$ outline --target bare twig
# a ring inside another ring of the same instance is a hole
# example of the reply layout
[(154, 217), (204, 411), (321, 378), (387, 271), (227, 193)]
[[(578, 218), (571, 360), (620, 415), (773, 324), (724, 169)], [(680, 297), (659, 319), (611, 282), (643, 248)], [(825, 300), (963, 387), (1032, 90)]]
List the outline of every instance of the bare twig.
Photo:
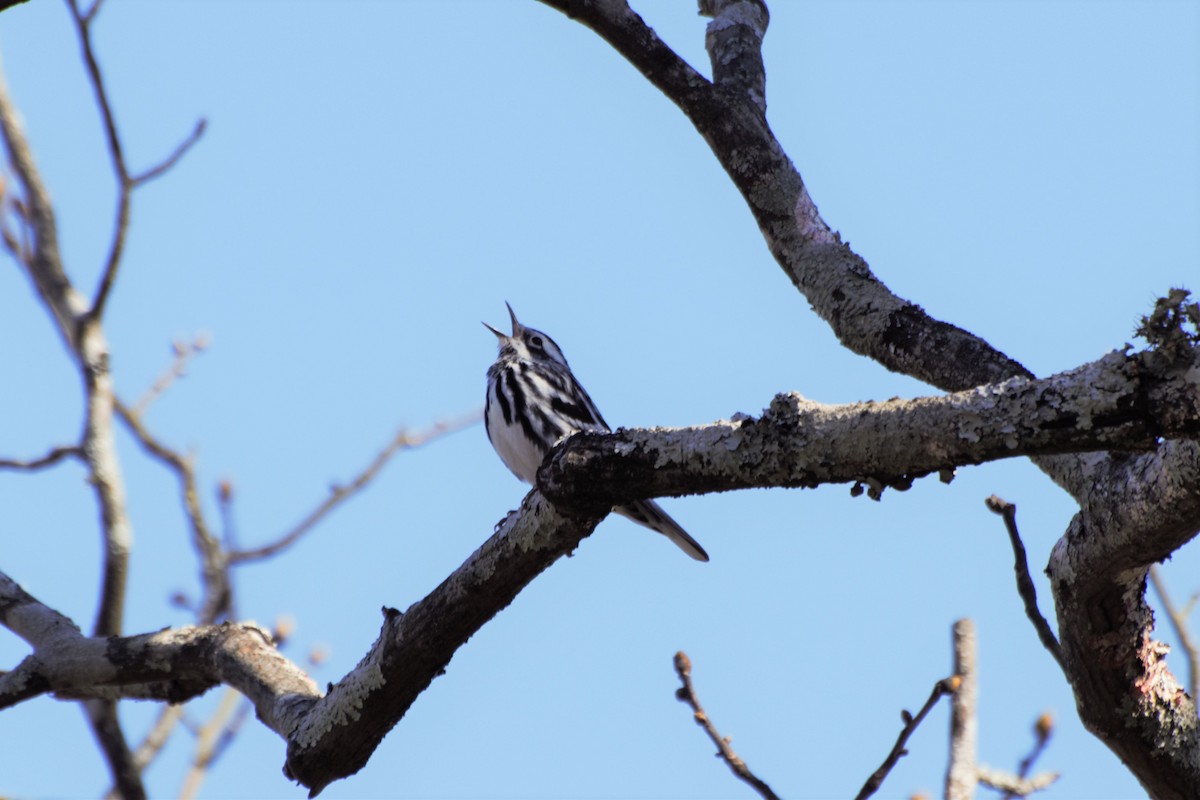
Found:
[(192, 358), (204, 352), (209, 344), (209, 337), (202, 333), (196, 335), (191, 342), (177, 340), (172, 343), (172, 361), (146, 390), (133, 406), (132, 413), (142, 416), (152, 403), (160, 396), (177, 380), (185, 375), (187, 366)]
[(991, 495), (985, 502), (988, 509), (1002, 516), (1009, 536), (1014, 556), (1014, 567), (1018, 591), (1024, 603), (1026, 614), (1034, 626), (1043, 645), (1055, 659), (1061, 669), (1065, 670), (1062, 653), (1058, 640), (1038, 608), (1036, 589), (1029, 572), (1026, 553), (1015, 520), (1016, 506), (995, 495)]
[(197, 122), (192, 132), (178, 145), (174, 151), (158, 164), (130, 178), (131, 187), (135, 188), (143, 184), (159, 177), (174, 167), (188, 151), (199, 140), (206, 130), (207, 122), (204, 118), (200, 118)]
[(1188, 626), (1188, 617), (1195, 602), (1195, 596), (1182, 609), (1176, 606), (1166, 586), (1157, 564), (1150, 566), (1149, 573), (1150, 580), (1166, 612), (1176, 636), (1184, 651), (1188, 666), (1188, 684), (1190, 696), (1195, 700), (1200, 698), (1200, 649)]
[(980, 784), (1006, 793), (1005, 798), (1024, 797), (1047, 788), (1057, 781), (1059, 774), (1050, 772), (1043, 773), (1028, 779), (1018, 778), (1006, 772), (992, 770), (981, 765), (978, 770), (978, 779)]
[(901, 715), (905, 724), (892, 750), (878, 769), (867, 780), (856, 796), (856, 800), (864, 800), (874, 794), (902, 756), (907, 754), (905, 744), (925, 717), (941, 697), (947, 694), (953, 694), (961, 684), (961, 678), (955, 674), (936, 683), (927, 701), (915, 717), (905, 710)]
[(732, 750), (730, 738), (721, 736), (699, 702), (691, 678), (691, 663), (689, 658), (684, 652), (680, 651), (674, 655), (674, 667), (683, 685), (676, 692), (677, 699), (688, 704), (693, 709), (695, 722), (703, 728), (718, 750), (718, 754), (725, 762), (736, 777), (745, 782), (757, 791), (759, 795), (768, 800), (777, 800), (777, 796), (766, 783), (754, 775), (742, 759)]
[(178, 795), (181, 800), (186, 800), (196, 797), (211, 765), (218, 753), (218, 748), (229, 727), (235, 725), (239, 728), (241, 723), (237, 712), (241, 709), (240, 719), (244, 719), (246, 710), (251, 706), (235, 689), (227, 688), (223, 692), (218, 707), (206, 723), (200, 727), (194, 757)]
[(27, 460), (11, 459), (0, 459), (0, 469), (8, 469), (30, 471), (36, 471), (51, 466), (68, 457), (82, 457), (82, 449), (76, 445), (71, 446), (60, 446), (52, 448), (46, 455), (36, 458)]
[(365, 487), (383, 468), (397, 452), (418, 447), (440, 437), (463, 429), (480, 421), (483, 413), (479, 410), (448, 420), (438, 421), (426, 429), (414, 432), (402, 428), (386, 447), (376, 455), (368, 466), (346, 485), (332, 486), (330, 495), (293, 528), (273, 542), (258, 548), (229, 552), (229, 561), (231, 565), (243, 564), (268, 558), (291, 546), (333, 510)]
[(120, 138), (99, 65), (92, 44), (90, 27), (101, 5), (97, 2), (87, 11), (81, 10), (78, 0), (67, 0), (75, 24), (85, 66), (101, 116), (110, 155), (118, 186), (117, 206), (112, 239), (100, 283), (87, 315), (93, 319), (100, 319), (114, 283), (118, 267), (123, 253), (130, 215), (132, 181), (126, 163)]
[(83, 705), (97, 741), (105, 755), (112, 777), (115, 793), (124, 800), (141, 800), (147, 796), (141, 775), (120, 724), (116, 701), (100, 699), (87, 701)]
[[(184, 704), (172, 705), (164, 704), (160, 709), (157, 719), (133, 753), (133, 763), (138, 772), (144, 772), (162, 750), (170, 736), (176, 729), (183, 716), (185, 708)], [(122, 800), (120, 792), (115, 786), (104, 795), (104, 800)]]
[(158, 717), (153, 725), (134, 752), (135, 761), (139, 769), (143, 770), (150, 765), (161, 750), (178, 724), (184, 713), (185, 705), (164, 705), (161, 709)]
[(20, 263), (29, 275), (40, 298), (52, 315), (73, 357), (80, 359), (77, 335), (78, 318), (86, 310), (86, 301), (72, 286), (65, 273), (58, 244), (56, 217), (48, 189), (43, 180), (4, 80), (0, 75), (0, 129), (14, 176), (20, 185), (23, 197), (18, 201), (14, 197), (14, 206), (28, 229), (29, 241), (21, 247), (25, 254)]
[(231, 602), (231, 587), (228, 572), (228, 559), (218, 540), (212, 534), (203, 513), (194, 468), (190, 460), (162, 443), (152, 435), (135, 412), (117, 399), (114, 404), (117, 413), (146, 452), (162, 462), (175, 472), (180, 484), (185, 511), (190, 525), (193, 545), (201, 559), (201, 568), (205, 597), (198, 615), (200, 624), (211, 624), (228, 614)]
[(111, 242), (101, 280), (87, 314), (89, 319), (100, 319), (112, 290), (123, 253), (130, 219), (132, 194), (138, 186), (162, 175), (178, 162), (203, 134), (206, 126), (205, 120), (199, 120), (190, 135), (163, 161), (140, 174), (134, 175), (129, 170), (115, 118), (92, 42), (91, 26), (101, 7), (99, 0), (86, 10), (82, 10), (78, 0), (68, 0), (80, 43), (83, 59), (101, 117), (118, 189), (117, 206)]
[(1003, 786), (998, 781), (1004, 774), (997, 775), (991, 771), (981, 769), (979, 778), (980, 782), (995, 788), (1005, 791), (1004, 800), (1011, 800), (1016, 797), (1023, 797), (1048, 785), (1058, 778), (1057, 773), (1046, 773), (1029, 780), (1026, 779), (1035, 762), (1044, 751), (1053, 731), (1054, 723), (1053, 717), (1048, 711), (1039, 716), (1034, 725), (1035, 743), (1029, 754), (1019, 763), (1016, 781)]

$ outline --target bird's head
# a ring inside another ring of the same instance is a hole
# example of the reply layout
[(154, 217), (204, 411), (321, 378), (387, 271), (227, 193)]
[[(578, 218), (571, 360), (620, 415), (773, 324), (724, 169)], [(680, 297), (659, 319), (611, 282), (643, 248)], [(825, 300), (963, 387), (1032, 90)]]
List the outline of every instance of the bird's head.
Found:
[(507, 335), (484, 322), (484, 326), (497, 337), (500, 350), (499, 357), (545, 363), (550, 362), (569, 369), (566, 360), (557, 344), (545, 333), (522, 325), (518, 320), (510, 305), (506, 302), (511, 321), (512, 333)]

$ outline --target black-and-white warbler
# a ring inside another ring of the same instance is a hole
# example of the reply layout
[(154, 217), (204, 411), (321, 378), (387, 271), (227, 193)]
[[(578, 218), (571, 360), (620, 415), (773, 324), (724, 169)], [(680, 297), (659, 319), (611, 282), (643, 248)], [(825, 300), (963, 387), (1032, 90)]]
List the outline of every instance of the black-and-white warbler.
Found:
[[(537, 471), (549, 451), (564, 437), (581, 430), (607, 432), (611, 430), (573, 374), (559, 347), (544, 333), (521, 325), (508, 305), (512, 326), (511, 336), (483, 323), (499, 340), (499, 355), (489, 369), (485, 413), (485, 424), (489, 440), (505, 465), (522, 481), (534, 485)], [(615, 512), (666, 536), (691, 557), (701, 561), (710, 560), (703, 548), (654, 501), (644, 500), (613, 508)]]

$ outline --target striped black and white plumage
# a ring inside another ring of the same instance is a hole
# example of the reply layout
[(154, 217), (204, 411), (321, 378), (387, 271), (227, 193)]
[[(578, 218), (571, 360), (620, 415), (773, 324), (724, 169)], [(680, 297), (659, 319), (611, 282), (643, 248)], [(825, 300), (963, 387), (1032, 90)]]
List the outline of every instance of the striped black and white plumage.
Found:
[[(537, 471), (549, 450), (564, 437), (581, 430), (607, 432), (611, 430), (584, 389), (575, 378), (559, 347), (548, 335), (520, 324), (509, 305), (512, 333), (507, 335), (484, 323), (499, 339), (499, 355), (488, 371), (485, 423), (489, 439), (504, 464), (522, 481), (534, 485)], [(654, 501), (644, 500), (613, 508), (615, 512), (666, 536), (691, 557), (701, 561), (710, 560), (703, 548)]]

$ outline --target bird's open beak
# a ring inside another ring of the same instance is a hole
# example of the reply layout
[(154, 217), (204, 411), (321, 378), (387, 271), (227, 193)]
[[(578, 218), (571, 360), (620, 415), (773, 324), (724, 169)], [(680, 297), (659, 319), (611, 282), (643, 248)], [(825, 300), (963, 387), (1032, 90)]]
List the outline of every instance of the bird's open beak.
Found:
[(500, 339), (503, 340), (515, 337), (523, 329), (516, 317), (510, 305), (506, 301), (506, 306), (509, 312), (512, 325), (512, 335), (505, 334), (491, 326), (485, 322), (482, 323), (485, 327)]
[(510, 305), (506, 300), (506, 308), (508, 309), (512, 326), (512, 337), (516, 337), (524, 329), (517, 319)]

